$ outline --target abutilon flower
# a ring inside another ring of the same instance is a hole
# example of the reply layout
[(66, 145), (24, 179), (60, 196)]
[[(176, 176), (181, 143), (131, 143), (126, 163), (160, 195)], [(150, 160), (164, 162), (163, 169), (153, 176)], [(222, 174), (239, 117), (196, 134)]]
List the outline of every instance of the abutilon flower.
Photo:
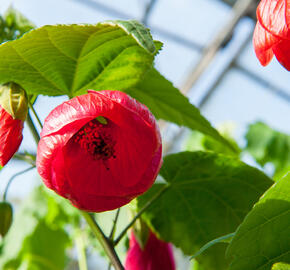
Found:
[(259, 5), (257, 9), (257, 22), (253, 38), (253, 42), (256, 55), (262, 65), (265, 66), (271, 61), (274, 55), (275, 55), (278, 61), (289, 71), (290, 67), (290, 1), (280, 0), (262, 0)]
[(46, 186), (53, 190), (60, 195), (70, 200), (74, 206), (86, 211), (97, 212), (112, 210), (128, 203), (134, 198), (147, 190), (153, 183), (159, 171), (161, 164), (161, 155), (162, 149), (160, 133), (154, 117), (146, 107), (124, 93), (117, 91), (97, 91), (89, 90), (87, 94), (76, 97), (56, 107), (48, 116), (45, 121), (37, 151), (37, 169)]
[(172, 248), (170, 243), (167, 243), (159, 239), (151, 232), (150, 232), (146, 243), (145, 244), (144, 248), (141, 247), (132, 231), (130, 236), (129, 249), (126, 257), (125, 266), (125, 270), (176, 270), (175, 265)]
[(3, 166), (7, 164), (7, 163), (18, 149), (21, 143), (23, 138), (22, 133), (28, 109), (28, 105), (26, 95), (23, 89), (18, 85), (14, 83), (10, 83), (0, 86), (0, 165)]

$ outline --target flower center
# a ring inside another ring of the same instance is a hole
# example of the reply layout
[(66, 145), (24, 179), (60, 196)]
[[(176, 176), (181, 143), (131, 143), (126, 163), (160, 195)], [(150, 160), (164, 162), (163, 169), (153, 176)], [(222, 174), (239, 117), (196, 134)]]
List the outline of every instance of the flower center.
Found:
[(116, 158), (115, 151), (114, 147), (116, 143), (112, 138), (112, 136), (108, 133), (108, 129), (107, 124), (103, 124), (99, 121), (97, 119), (93, 119), (93, 120), (89, 122), (78, 131), (74, 136), (74, 141), (79, 144), (81, 148), (85, 150), (92, 156), (94, 160), (107, 160), (111, 158), (111, 157)]

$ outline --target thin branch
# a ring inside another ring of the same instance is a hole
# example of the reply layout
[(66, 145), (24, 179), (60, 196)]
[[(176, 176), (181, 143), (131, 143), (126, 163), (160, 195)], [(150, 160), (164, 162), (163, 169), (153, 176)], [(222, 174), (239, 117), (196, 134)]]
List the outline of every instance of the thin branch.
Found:
[(33, 136), (35, 141), (37, 142), (35, 143), (38, 143), (40, 139), (40, 137), (36, 128), (35, 127), (35, 126), (30, 115), (30, 112), (28, 112), (27, 116), (26, 121), (31, 132)]
[(110, 239), (112, 240), (114, 237), (115, 232), (116, 230), (116, 226), (119, 216), (120, 212), (120, 208), (118, 208), (114, 219), (113, 221), (113, 225), (110, 233), (109, 238)]
[(136, 221), (152, 204), (154, 202), (162, 195), (163, 195), (166, 190), (170, 187), (170, 185), (166, 185), (161, 189), (148, 201), (147, 202), (143, 207), (136, 215), (132, 220), (123, 230), (119, 235), (114, 242), (114, 246), (116, 246)]
[(34, 168), (36, 167), (34, 166), (32, 166), (15, 174), (10, 178), (6, 186), (3, 196), (3, 201), (6, 201), (8, 191), (11, 184), (15, 178), (33, 169)]
[(97, 237), (105, 252), (109, 258), (112, 264), (115, 268), (117, 270), (125, 270), (121, 263), (112, 243), (104, 234), (102, 230), (97, 223), (92, 215), (84, 211), (80, 211), (95, 235)]
[(18, 160), (24, 161), (28, 163), (33, 166), (37, 165), (36, 164), (36, 156), (32, 154), (25, 153), (21, 153), (19, 152), (13, 155), (13, 159)]
[(43, 126), (41, 122), (39, 117), (30, 101), (28, 99), (28, 103), (29, 107), (34, 115), (40, 127), (43, 128)]

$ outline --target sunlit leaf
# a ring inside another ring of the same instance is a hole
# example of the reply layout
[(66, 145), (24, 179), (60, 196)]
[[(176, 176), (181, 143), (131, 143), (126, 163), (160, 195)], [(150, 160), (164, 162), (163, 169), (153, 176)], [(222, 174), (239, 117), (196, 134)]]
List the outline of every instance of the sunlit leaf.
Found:
[(151, 68), (154, 56), (151, 52), (154, 45), (149, 32), (145, 27), (141, 33), (141, 24), (130, 22), (135, 26), (130, 29), (128, 27), (124, 30), (124, 23), (111, 21), (92, 25), (65, 25), (45, 26), (27, 33), (20, 39), (5, 43), (0, 46), (0, 83), (5, 83), (11, 81), (18, 83), (30, 94), (41, 94), (54, 96), (61, 95), (73, 96), (85, 93), (87, 89), (102, 90), (119, 90), (126, 89), (135, 85), (142, 79), (146, 71)]
[(233, 258), (230, 268), (230, 270), (258, 270), (270, 270), (274, 263), (279, 262), (290, 263), (290, 228), (289, 224), (290, 218), (290, 173), (286, 176), (278, 181), (263, 195), (259, 201), (249, 213), (237, 231), (227, 251), (228, 255)]
[(213, 128), (209, 122), (201, 115), (199, 110), (193, 105), (189, 101), (178, 89), (174, 87), (172, 83), (167, 80), (155, 69), (151, 69), (146, 75), (143, 81), (137, 85), (138, 86), (125, 91), (130, 95), (145, 104), (157, 118), (163, 119), (201, 132), (208, 135), (221, 143), (223, 148), (225, 145), (229, 152), (236, 152), (236, 149)]
[[(234, 232), (245, 216), (251, 209), (253, 205), (265, 191), (273, 182), (265, 175), (260, 171), (245, 164), (238, 160), (228, 157), (211, 153), (201, 152), (185, 152), (168, 156), (164, 159), (164, 163), (160, 173), (167, 183), (157, 183), (144, 195), (138, 198), (138, 208), (140, 209), (156, 192), (168, 185), (168, 187), (164, 194), (157, 200), (152, 205), (142, 216), (148, 224), (161, 238), (172, 243), (183, 250), (185, 254), (192, 255), (200, 249), (203, 245), (216, 238)], [(205, 251), (202, 255), (198, 256), (197, 259), (205, 269), (225, 269), (227, 262), (225, 258), (225, 253), (226, 243), (219, 243)]]

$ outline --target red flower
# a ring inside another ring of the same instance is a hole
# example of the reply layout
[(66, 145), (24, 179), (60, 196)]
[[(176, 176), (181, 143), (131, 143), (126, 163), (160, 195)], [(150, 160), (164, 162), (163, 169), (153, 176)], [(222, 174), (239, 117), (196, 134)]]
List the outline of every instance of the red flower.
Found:
[(290, 1), (280, 0), (262, 0), (259, 5), (257, 9), (257, 23), (254, 34), (253, 39), (254, 47), (256, 55), (263, 66), (266, 66), (272, 59), (274, 54), (278, 61), (288, 70), (290, 70)]
[(125, 263), (125, 269), (128, 270), (175, 270), (175, 264), (172, 249), (170, 244), (158, 239), (151, 231), (148, 239), (143, 250), (140, 246), (132, 231), (130, 239), (130, 244)]
[(22, 135), (23, 125), (24, 121), (17, 119), (13, 119), (13, 117), (0, 106), (0, 161), (0, 165), (3, 166), (11, 159), (14, 154), (18, 149), (21, 143), (23, 137)]
[(70, 200), (77, 207), (84, 210), (95, 212), (111, 210), (126, 204), (136, 197), (144, 192), (153, 184), (161, 165), (161, 139), (159, 130), (154, 117), (146, 107), (124, 93), (117, 91), (102, 91), (98, 92), (90, 90), (88, 94), (73, 98), (57, 107), (49, 114), (45, 121), (37, 151), (37, 169), (47, 187), (53, 190), (60, 195)]

